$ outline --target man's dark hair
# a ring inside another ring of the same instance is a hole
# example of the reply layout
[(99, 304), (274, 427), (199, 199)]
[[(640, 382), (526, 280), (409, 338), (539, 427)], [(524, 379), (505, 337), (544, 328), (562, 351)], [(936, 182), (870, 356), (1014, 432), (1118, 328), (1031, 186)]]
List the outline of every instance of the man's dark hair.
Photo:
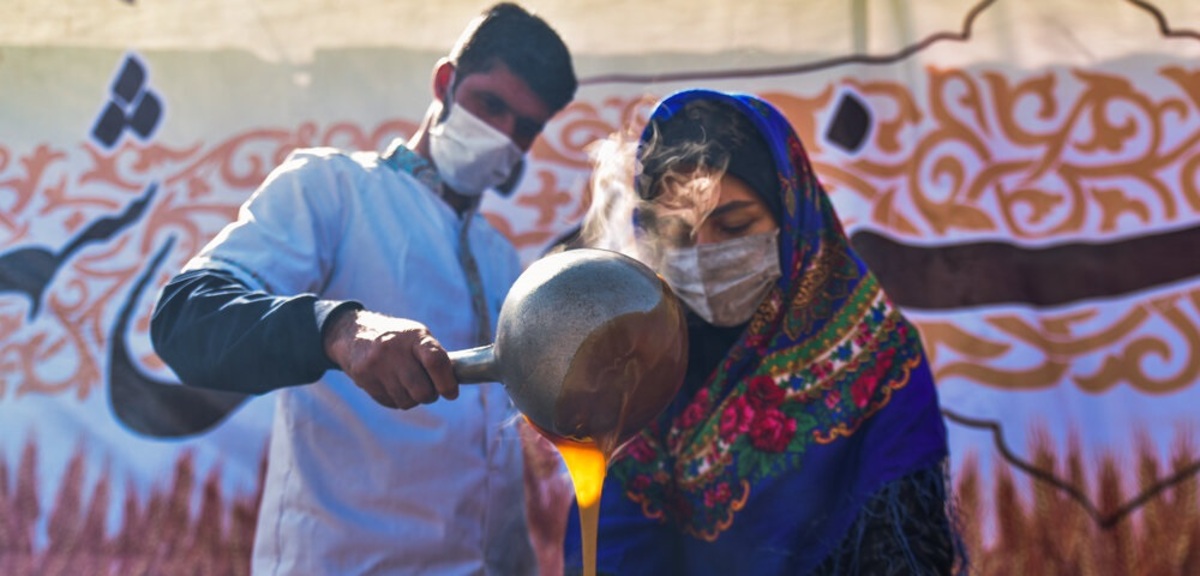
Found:
[(457, 69), (456, 84), (470, 74), (489, 71), (498, 60), (503, 63), (520, 78), (554, 111), (562, 110), (573, 98), (578, 85), (568, 48), (555, 31), (541, 18), (510, 2), (503, 2), (488, 8), (468, 26), (449, 56)]

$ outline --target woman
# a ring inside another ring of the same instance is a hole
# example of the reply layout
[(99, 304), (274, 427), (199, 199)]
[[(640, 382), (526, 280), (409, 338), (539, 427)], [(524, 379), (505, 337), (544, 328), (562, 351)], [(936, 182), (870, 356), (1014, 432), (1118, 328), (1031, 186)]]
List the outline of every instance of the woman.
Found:
[[(915, 327), (904, 319), (850, 245), (793, 129), (775, 108), (751, 95), (689, 90), (667, 97), (655, 109), (638, 148), (636, 243), (638, 257), (662, 274), (691, 312), (689, 365), (681, 393), (659, 419), (623, 448), (611, 463), (601, 502), (597, 571), (612, 574), (946, 574), (965, 569), (965, 559), (948, 512), (947, 439), (930, 370)], [(573, 510), (564, 544), (568, 573), (581, 567), (579, 523)]]

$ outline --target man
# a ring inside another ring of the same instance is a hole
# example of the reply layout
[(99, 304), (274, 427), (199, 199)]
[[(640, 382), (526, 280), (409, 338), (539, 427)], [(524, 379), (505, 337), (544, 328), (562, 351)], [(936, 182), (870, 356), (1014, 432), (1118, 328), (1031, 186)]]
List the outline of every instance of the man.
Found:
[(407, 142), (395, 141), (384, 154), (317, 149), (298, 150), (272, 172), (231, 223), (165, 287), (154, 314), (150, 333), (156, 350), (187, 385), (260, 394), (275, 390), (277, 406), (252, 568), (258, 574), (359, 574), (363, 573), (524, 574), (536, 569), (525, 522), (520, 445), (508, 397), (498, 384), (458, 387), (446, 352), (490, 342), (500, 305), (521, 269), (514, 248), (476, 212), (484, 189), (512, 186), (520, 171), (519, 163), (547, 122), (573, 98), (577, 84), (567, 47), (546, 22), (512, 3), (492, 6), (469, 25), (448, 58), (436, 64), (433, 80), (434, 101), (417, 133)]

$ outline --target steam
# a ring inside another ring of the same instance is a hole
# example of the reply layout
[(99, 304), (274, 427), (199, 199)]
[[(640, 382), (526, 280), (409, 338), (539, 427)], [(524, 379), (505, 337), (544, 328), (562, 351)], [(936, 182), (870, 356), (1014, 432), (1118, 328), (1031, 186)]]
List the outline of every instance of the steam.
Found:
[(593, 167), (589, 190), (591, 195), (589, 207), (583, 219), (580, 240), (586, 246), (611, 250), (636, 258), (637, 252), (635, 240), (634, 215), (641, 202), (634, 187), (634, 179), (637, 172), (637, 140), (628, 134), (616, 133), (589, 146), (588, 151)]
[[(658, 270), (665, 248), (692, 245), (700, 227), (719, 202), (719, 185), (728, 161), (711, 140), (682, 142), (665, 145), (656, 133), (642, 148), (642, 159), (638, 158), (638, 137), (630, 132), (618, 132), (592, 144), (588, 149), (593, 168), (590, 184), (590, 203), (582, 222), (578, 243), (584, 246), (612, 250), (635, 258)], [(720, 159), (716, 164), (708, 160), (715, 157)]]

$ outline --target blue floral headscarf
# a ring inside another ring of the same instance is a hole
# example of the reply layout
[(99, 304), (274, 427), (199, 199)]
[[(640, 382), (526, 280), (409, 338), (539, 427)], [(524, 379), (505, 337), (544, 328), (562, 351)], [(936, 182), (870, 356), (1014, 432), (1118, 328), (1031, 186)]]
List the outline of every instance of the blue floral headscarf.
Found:
[[(781, 193), (780, 252), (782, 275), (732, 349), (703, 384), (678, 400), (654, 423), (625, 447), (611, 465), (601, 504), (599, 568), (622, 574), (684, 569), (690, 574), (806, 574), (841, 543), (867, 499), (891, 481), (919, 470), (939, 469), (947, 455), (946, 435), (932, 378), (917, 330), (899, 312), (851, 246), (793, 128), (779, 111), (755, 95), (688, 89), (665, 98), (652, 113), (651, 122), (662, 122), (696, 99), (723, 101), (750, 119), (769, 145)], [(568, 563), (579, 543), (574, 519), (566, 541)], [(649, 125), (643, 135), (644, 144), (653, 132)]]

